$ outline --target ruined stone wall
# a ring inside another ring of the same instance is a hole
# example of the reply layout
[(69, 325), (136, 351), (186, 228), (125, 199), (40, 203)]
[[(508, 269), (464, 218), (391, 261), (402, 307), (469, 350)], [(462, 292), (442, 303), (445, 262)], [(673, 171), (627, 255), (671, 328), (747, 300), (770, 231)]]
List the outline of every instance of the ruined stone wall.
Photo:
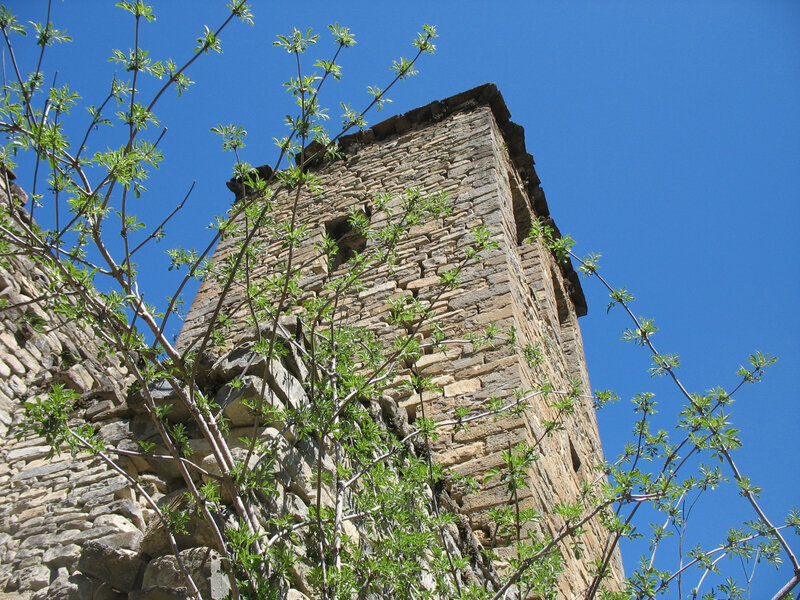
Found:
[(80, 396), (73, 415), (79, 421), (93, 423), (103, 438), (113, 443), (126, 435), (124, 399), (129, 379), (125, 370), (114, 360), (99, 360), (102, 345), (92, 333), (58, 316), (48, 309), (49, 276), (42, 266), (25, 257), (5, 257), (0, 268), (0, 591), (12, 599), (17, 592), (21, 599), (48, 587), (58, 576), (65, 580), (74, 569), (85, 541), (96, 540), (122, 548), (131, 548), (138, 544), (144, 516), (123, 477), (90, 455), (71, 456), (67, 448), (52, 457), (44, 440), (31, 435), (18, 437), (20, 424), (25, 418), (22, 404), (44, 396), (54, 384), (62, 384)]
[[(302, 265), (302, 287), (308, 294), (323, 294), (329, 266), (314, 248), (326, 231), (331, 234), (353, 206), (368, 213), (376, 195), (387, 192), (396, 194), (395, 208), (406, 189), (421, 188), (424, 193), (448, 192), (452, 213), (442, 220), (411, 228), (398, 249), (398, 265), (373, 270), (365, 278), (365, 289), (344, 304), (339, 314), (348, 322), (363, 325), (389, 340), (399, 332), (387, 322), (390, 301), (407, 295), (429, 303), (449, 339), (462, 339), (493, 324), (505, 329), (514, 326), (522, 346), (529, 343), (543, 352), (543, 363), (531, 369), (520, 351), (506, 346), (476, 350), (466, 344), (423, 355), (413, 367), (420, 375), (433, 377), (442, 393), (425, 392), (422, 397), (430, 418), (452, 418), (456, 407), (485, 410), (491, 397), (509, 400), (548, 381), (554, 390), (568, 390), (570, 377), (579, 380), (585, 395), (590, 391), (577, 320), (587, 309), (571, 264), (558, 265), (540, 242), (524, 243), (533, 218), (550, 216), (519, 127), (510, 122), (507, 110), (494, 86), (485, 86), (391, 119), (342, 141), (346, 158), (315, 167), (323, 193), (301, 195), (298, 218), (312, 233), (297, 252), (296, 264)], [(479, 483), (478, 490), (459, 498), (460, 510), (467, 516), (478, 539), (489, 545), (493, 533), (488, 516), (489, 510), (509, 502), (504, 484), (496, 478), (485, 483), (486, 472), (501, 465), (501, 452), (521, 441), (532, 443), (543, 435), (543, 419), (557, 420), (551, 397), (535, 396), (523, 418), (509, 417), (475, 424), (467, 430), (442, 432), (436, 445), (438, 460), (458, 475), (474, 477)], [(543, 440), (521, 501), (548, 516), (556, 502), (577, 500), (581, 484), (599, 476), (591, 469), (603, 460), (591, 399), (584, 398), (561, 432)], [(485, 253), (482, 261), (463, 270), (460, 288), (443, 292), (439, 277), (457, 264), (472, 241), (470, 230), (480, 224), (489, 228), (500, 248)], [(177, 344), (182, 348), (193, 346), (220, 298), (218, 285), (208, 280), (199, 291)], [(571, 566), (559, 582), (565, 598), (583, 589), (589, 580), (588, 565), (607, 539), (596, 521), (588, 530), (586, 559), (568, 561)], [(400, 370), (383, 395), (405, 410), (410, 423), (418, 416), (419, 398), (400, 385), (411, 376), (411, 369)], [(253, 280), (275, 274), (285, 254), (282, 238), (263, 237), (262, 262), (253, 269)], [(222, 305), (230, 324), (225, 336), (234, 343), (249, 317), (236, 291)], [(284, 191), (275, 195), (276, 221), (288, 218), (292, 199)], [(236, 252), (236, 239), (227, 239), (219, 245), (213, 260), (220, 264)], [(564, 523), (552, 515), (542, 526), (552, 533)], [(380, 228), (384, 223), (376, 213), (370, 225)], [(617, 576), (622, 575), (618, 556), (612, 566)]]
[[(47, 300), (53, 291), (46, 267), (24, 257), (4, 257), (0, 270), (0, 537), (0, 598), (15, 600), (158, 600), (187, 598), (186, 584), (163, 527), (144, 494), (163, 507), (192, 510), (185, 497), (186, 487), (172, 461), (139, 455), (139, 442), (155, 444), (150, 454), (163, 455), (165, 450), (153, 422), (143, 407), (143, 397), (114, 351), (104, 346), (95, 332), (63, 319)], [(263, 519), (286, 517), (289, 523), (308, 522), (315, 500), (313, 483), (318, 451), (313, 441), (298, 438), (283, 422), (257, 423), (258, 442), (273, 450), (275, 492), (262, 499)], [(258, 356), (245, 332), (231, 350), (208, 362), (199, 375), (206, 393), (219, 401), (220, 411), (232, 425), (226, 438), (236, 460), (244, 460), (242, 437), (251, 434), (256, 417), (244, 403), (262, 391)], [(63, 384), (78, 395), (69, 417), (73, 429), (88, 422), (96, 429), (113, 464), (86, 453), (70, 454), (65, 444), (54, 457), (44, 439), (23, 432), (24, 404), (46, 396), (54, 384)], [(186, 531), (175, 536), (182, 559), (205, 599), (221, 600), (229, 591), (210, 529), (195, 515), (187, 522)], [(291, 351), (281, 362), (273, 362), (267, 392), (278, 408), (298, 407), (308, 403), (304, 383), (308, 372), (298, 351), (305, 343), (300, 322), (283, 319), (279, 334)], [(167, 420), (187, 425), (189, 459), (204, 469), (193, 471), (199, 485), (220, 472), (206, 442), (192, 425), (170, 382), (156, 381), (148, 386), (157, 405), (173, 404)], [(474, 536), (463, 517), (440, 532), (455, 559), (466, 557), (468, 566), (458, 575), (465, 584), (492, 585), (492, 566), (483, 562)], [(297, 558), (282, 592), (290, 600), (307, 600), (313, 558), (301, 538), (296, 543)], [(404, 437), (411, 431), (405, 415), (394, 404), (374, 401), (365, 406), (372, 418), (389, 436)], [(223, 527), (237, 524), (225, 494), (214, 513)], [(356, 541), (362, 534), (355, 520), (345, 522), (345, 533)], [(446, 491), (437, 491), (439, 506), (457, 510)], [(332, 492), (323, 486), (323, 504), (332, 506)], [(434, 579), (422, 577), (416, 584), (423, 588), (434, 586)], [(254, 466), (266, 456), (258, 453), (251, 458)], [(330, 474), (333, 464), (323, 461), (322, 468)], [(407, 452), (422, 451), (409, 443)], [(429, 502), (421, 509), (431, 511)], [(388, 466), (397, 469), (398, 460)]]

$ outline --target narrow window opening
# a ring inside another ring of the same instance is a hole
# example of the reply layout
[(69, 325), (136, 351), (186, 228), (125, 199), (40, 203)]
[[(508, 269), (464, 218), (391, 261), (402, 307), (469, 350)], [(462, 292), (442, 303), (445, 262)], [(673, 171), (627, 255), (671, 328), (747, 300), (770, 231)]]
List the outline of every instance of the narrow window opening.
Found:
[[(366, 237), (357, 231), (355, 229), (349, 221), (349, 216), (343, 216), (326, 223), (325, 226), (327, 235), (336, 242), (337, 248), (337, 252), (332, 260), (331, 269), (335, 270), (358, 254), (364, 251), (367, 241)], [(369, 219), (370, 212), (364, 212)]]
[(512, 193), (512, 203), (516, 229), (517, 245), (522, 245), (528, 236), (532, 226), (532, 215), (529, 203), (526, 195), (517, 183), (510, 172), (507, 180)]
[(570, 453), (573, 470), (577, 474), (581, 466), (581, 460), (571, 440), (569, 440)]
[(566, 326), (569, 324), (570, 316), (569, 303), (563, 287), (555, 270), (551, 270), (552, 283), (555, 297), (557, 318), (560, 326)]

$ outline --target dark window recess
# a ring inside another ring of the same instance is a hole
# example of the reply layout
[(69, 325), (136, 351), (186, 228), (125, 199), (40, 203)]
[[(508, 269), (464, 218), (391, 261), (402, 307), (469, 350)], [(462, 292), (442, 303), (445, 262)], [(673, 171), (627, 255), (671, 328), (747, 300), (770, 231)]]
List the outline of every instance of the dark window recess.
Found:
[(569, 324), (570, 316), (569, 303), (564, 289), (557, 274), (554, 270), (551, 273), (552, 282), (556, 303), (557, 316), (560, 326), (565, 326)]
[(572, 465), (574, 472), (578, 472), (581, 466), (581, 461), (579, 456), (571, 440), (569, 440), (569, 446)]
[(513, 210), (516, 228), (517, 245), (522, 245), (528, 236), (532, 226), (532, 212), (526, 194), (520, 188), (515, 181), (513, 177), (509, 174), (508, 182), (512, 193)]
[[(340, 266), (351, 259), (356, 255), (364, 251), (367, 242), (366, 237), (357, 232), (349, 222), (347, 215), (328, 222), (325, 225), (327, 235), (337, 243), (338, 250), (332, 262), (331, 269), (335, 270)], [(370, 211), (366, 211), (367, 216), (370, 217)]]

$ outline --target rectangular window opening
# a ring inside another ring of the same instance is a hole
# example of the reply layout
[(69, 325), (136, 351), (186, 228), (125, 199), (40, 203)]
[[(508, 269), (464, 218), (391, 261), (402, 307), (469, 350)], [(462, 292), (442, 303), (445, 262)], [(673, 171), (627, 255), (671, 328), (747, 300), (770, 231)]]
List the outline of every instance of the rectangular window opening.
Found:
[[(358, 254), (362, 253), (366, 247), (367, 241), (366, 237), (354, 229), (347, 216), (342, 216), (326, 223), (325, 226), (327, 235), (335, 241), (338, 249), (336, 254), (332, 260), (331, 269), (335, 270)], [(370, 213), (368, 210), (366, 213), (369, 218)]]
[(526, 193), (520, 187), (511, 173), (508, 176), (508, 181), (512, 194), (513, 210), (516, 228), (517, 246), (522, 245), (530, 233), (532, 225), (532, 213)]
[(580, 458), (571, 440), (569, 440), (570, 453), (573, 470), (576, 473), (578, 473), (582, 463)]

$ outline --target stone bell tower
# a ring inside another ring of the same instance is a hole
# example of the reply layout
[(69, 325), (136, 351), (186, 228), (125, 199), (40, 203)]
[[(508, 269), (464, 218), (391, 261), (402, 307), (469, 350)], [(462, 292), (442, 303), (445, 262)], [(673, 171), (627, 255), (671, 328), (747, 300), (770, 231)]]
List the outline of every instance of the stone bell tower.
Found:
[[(586, 312), (585, 300), (571, 263), (558, 263), (546, 246), (526, 239), (536, 218), (553, 224), (523, 137), (494, 85), (485, 85), (391, 118), (340, 140), (341, 157), (311, 166), (324, 191), (292, 197), (280, 190), (273, 197), (277, 223), (287, 217), (296, 198), (299, 222), (310, 233), (295, 253), (304, 295), (324, 295), (329, 275), (345, 271), (356, 254), (369, 251), (371, 242), (348, 225), (349, 209), (356, 207), (378, 228), (387, 223), (385, 213), (371, 210), (378, 194), (390, 192), (400, 199), (411, 188), (423, 194), (448, 193), (450, 214), (408, 230), (396, 249), (396, 265), (378, 264), (363, 277), (364, 288), (339, 305), (339, 318), (389, 339), (399, 332), (390, 319), (390, 302), (412, 297), (431, 311), (447, 340), (465, 340), (488, 329), (514, 333), (515, 342), (480, 347), (460, 342), (441, 349), (429, 344), (415, 362), (398, 366), (365, 403), (380, 430), (401, 439), (414, 431), (422, 410), (434, 420), (452, 419), (458, 409), (481, 414), (496, 400), (508, 405), (524, 397), (526, 407), (510, 416), (477, 420), (467, 428), (444, 428), (432, 448), (435, 460), (451, 473), (430, 495), (455, 515), (456, 523), (440, 532), (443, 545), (469, 564), (458, 576), (479, 585), (494, 584), (494, 573), (476, 546), (499, 546), (497, 568), (510, 553), (509, 540), (497, 535), (490, 511), (510, 505), (505, 481), (486, 476), (503, 463), (502, 453), (522, 442), (536, 447), (537, 458), (529, 467), (517, 501), (541, 514), (537, 533), (555, 534), (565, 523), (552, 509), (557, 503), (578, 501), (583, 487), (603, 480), (594, 467), (604, 461), (591, 400), (582, 394), (566, 419), (555, 403), (569, 387), (590, 390), (577, 318)], [(111, 348), (95, 329), (68, 320), (46, 301), (54, 281), (46, 265), (22, 256), (5, 256), (0, 267), (0, 597), (21, 600), (57, 598), (135, 600), (188, 597), (178, 558), (189, 567), (204, 599), (222, 600), (226, 594), (219, 558), (225, 549), (199, 517), (177, 536), (174, 549), (153, 506), (179, 507), (186, 497), (187, 484), (210, 481), (221, 468), (208, 442), (180, 402), (180, 381), (146, 381), (151, 402), (174, 407), (164, 419), (185, 432), (192, 473), (185, 477), (165, 455), (162, 437), (145, 407), (144, 387), (138, 387), (123, 350)], [(267, 514), (306, 523), (314, 503), (314, 467), (333, 470), (316, 444), (257, 416), (244, 402), (268, 389), (287, 408), (311, 405), (305, 359), (292, 348), (262, 380), (247, 372), (259, 355), (254, 348), (239, 281), (225, 294), (210, 277), (198, 292), (177, 343), (179, 350), (196, 348), (221, 300), (226, 319), (222, 348), (204, 354), (196, 364), (204, 393), (216, 399), (231, 425), (224, 442), (244, 461), (241, 438), (257, 428), (259, 439), (274, 448), (273, 493), (260, 508)], [(71, 391), (70, 424), (92, 426), (108, 452), (71, 454), (65, 443), (54, 457), (48, 441), (26, 428), (25, 404), (46, 396), (57, 384)], [(580, 556), (567, 542), (560, 545), (566, 569), (557, 579), (558, 598), (580, 597), (591, 580), (591, 561), (603, 555), (609, 537), (596, 518), (585, 525)], [(315, 565), (315, 554), (300, 548), (287, 576), (287, 598), (316, 597), (309, 574)], [(443, 288), (440, 277), (464, 259), (477, 226), (486, 227), (497, 246), (463, 268), (457, 289)], [(259, 240), (260, 260), (250, 274), (255, 281), (277, 273), (284, 258), (285, 240), (264, 235)], [(8, 171), (0, 179), (0, 206), (24, 204), (25, 196)], [(290, 317), (280, 335), (307, 349), (303, 326)], [(430, 588), (428, 557), (411, 556), (420, 586)], [(212, 259), (219, 265), (236, 251), (237, 238), (222, 239)], [(339, 250), (333, 261), (321, 256), (316, 244), (326, 235), (336, 240)], [(438, 391), (411, 392), (411, 372), (432, 379)], [(345, 521), (343, 530), (353, 539), (374, 534)], [(618, 553), (610, 561), (611, 579), (623, 577)], [(223, 497), (215, 518), (230, 520), (232, 513)], [(472, 477), (477, 486), (469, 491), (458, 483), (459, 476)], [(545, 436), (548, 421), (562, 423), (557, 432)], [(405, 474), (395, 465), (387, 465), (397, 482)], [(30, 224), (30, 217), (21, 209), (16, 221)], [(239, 197), (243, 187), (235, 181), (228, 184)], [(430, 341), (431, 326), (416, 333)], [(143, 441), (154, 453), (140, 453)]]
[[(588, 308), (576, 273), (569, 262), (559, 264), (542, 243), (525, 241), (535, 218), (552, 223), (531, 155), (525, 149), (523, 128), (513, 123), (500, 92), (490, 83), (388, 119), (340, 141), (343, 158), (312, 166), (323, 187), (323, 193), (301, 195), (298, 218), (312, 233), (298, 250), (295, 263), (302, 266), (302, 288), (309, 293), (320, 293), (329, 268), (346, 268), (348, 257), (365, 249), (368, 241), (347, 231), (348, 208), (368, 206), (379, 193), (419, 188), (425, 193), (448, 192), (452, 210), (448, 217), (411, 229), (398, 247), (398, 265), (370, 270), (365, 288), (342, 307), (342, 317), (378, 332), (390, 332), (388, 301), (408, 296), (430, 304), (448, 339), (462, 339), (491, 325), (516, 332), (518, 344), (474, 351), (469, 344), (423, 355), (414, 366), (419, 375), (433, 378), (442, 391), (423, 393), (429, 417), (451, 418), (456, 407), (484, 410), (492, 397), (510, 401), (519, 393), (540, 389), (545, 381), (554, 390), (565, 391), (576, 381), (585, 395), (590, 389), (578, 321)], [(550, 510), (556, 503), (576, 501), (582, 486), (600, 476), (593, 467), (604, 461), (591, 400), (582, 397), (561, 431), (543, 437), (547, 421), (559, 420), (552, 397), (533, 395), (523, 415), (479, 422), (468, 429), (442, 433), (434, 447), (437, 460), (457, 475), (475, 477), (479, 489), (457, 497), (458, 510), (466, 516), (479, 541), (489, 545), (493, 533), (488, 511), (509, 502), (504, 483), (495, 478), (485, 481), (486, 472), (502, 464), (501, 452), (521, 442), (541, 442), (520, 500), (545, 516), (541, 529), (555, 533), (564, 522)], [(457, 263), (472, 240), (470, 230), (480, 224), (488, 228), (499, 246), (463, 271), (459, 288), (441, 293), (440, 276)], [(590, 523), (584, 536), (584, 559), (567, 561), (570, 566), (559, 584), (563, 591), (583, 589), (589, 580), (588, 565), (604, 548), (608, 535), (597, 522)], [(204, 328), (221, 294), (216, 284), (208, 280), (198, 292), (178, 341), (178, 348), (188, 348)], [(410, 377), (410, 370), (401, 370), (385, 387), (381, 401), (400, 407), (403, 418), (413, 425), (419, 400), (400, 384)], [(263, 261), (254, 269), (253, 278), (270, 276), (285, 252), (280, 240), (264, 238)], [(234, 345), (245, 328), (246, 314), (235, 291), (226, 297), (223, 309), (234, 327), (227, 334)], [(314, 248), (325, 233), (339, 241), (340, 255), (331, 266)], [(292, 202), (284, 191), (275, 196), (278, 221), (289, 216)], [(235, 251), (235, 238), (221, 241), (212, 260), (222, 262)], [(623, 572), (618, 554), (610, 565), (617, 578)], [(535, 349), (538, 359), (532, 363), (521, 348)], [(228, 186), (240, 194), (242, 188), (232, 181)]]

